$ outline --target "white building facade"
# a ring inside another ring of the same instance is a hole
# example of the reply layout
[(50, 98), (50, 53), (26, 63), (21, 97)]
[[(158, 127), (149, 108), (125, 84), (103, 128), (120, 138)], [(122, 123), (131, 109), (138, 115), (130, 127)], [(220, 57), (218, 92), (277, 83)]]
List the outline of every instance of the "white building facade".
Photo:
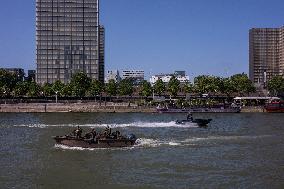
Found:
[(122, 79), (127, 79), (132, 78), (137, 79), (135, 78), (140, 79), (144, 80), (144, 71), (142, 70), (122, 70)]
[(120, 78), (125, 79), (132, 79), (134, 84), (138, 84), (142, 82), (144, 79), (144, 71), (142, 70), (122, 70), (122, 77)]
[(150, 81), (151, 85), (153, 85), (160, 79), (166, 84), (168, 84), (170, 80), (173, 76), (177, 78), (177, 79), (181, 84), (185, 84), (185, 83), (189, 82), (189, 76), (188, 76), (184, 74), (184, 75), (168, 74), (161, 74), (157, 75), (151, 76)]
[(109, 70), (111, 71), (107, 71), (107, 75), (105, 81), (107, 83), (109, 83), (110, 80), (114, 80), (116, 82), (120, 82), (121, 78), (120, 79), (119, 71), (117, 70)]

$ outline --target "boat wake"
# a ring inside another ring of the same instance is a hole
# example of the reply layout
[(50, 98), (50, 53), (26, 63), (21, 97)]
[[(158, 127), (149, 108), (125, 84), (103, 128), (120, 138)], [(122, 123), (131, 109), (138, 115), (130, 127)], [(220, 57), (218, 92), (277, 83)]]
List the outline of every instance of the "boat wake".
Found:
[(54, 147), (55, 149), (66, 150), (82, 151), (91, 151), (106, 150), (130, 150), (134, 148), (134, 145), (133, 147), (129, 147), (115, 148), (88, 148), (76, 147), (72, 147), (64, 145), (59, 144), (55, 144)]
[(89, 150), (87, 151), (104, 150), (130, 150), (144, 148), (153, 148), (165, 146), (172, 147), (193, 146), (199, 145), (205, 142), (205, 144), (211, 141), (216, 141), (214, 142), (223, 141), (233, 141), (237, 140), (240, 141), (244, 141), (262, 139), (268, 137), (275, 137), (272, 135), (262, 135), (258, 136), (217, 136), (199, 137), (195, 137), (189, 138), (182, 140), (164, 140), (145, 138), (138, 138), (135, 143), (135, 145), (130, 147), (116, 148), (91, 148), (71, 147), (63, 145), (55, 144), (54, 148), (64, 150), (75, 150), (84, 151)]
[(103, 128), (108, 126), (111, 128), (120, 128), (131, 127), (150, 128), (164, 128), (168, 127), (181, 128), (191, 128), (198, 127), (198, 125), (194, 123), (189, 123), (182, 125), (176, 124), (175, 121), (170, 121), (172, 122), (135, 122), (129, 123), (115, 124), (117, 123), (108, 124), (102, 123), (104, 124), (54, 124), (56, 125), (48, 124), (32, 124), (24, 125), (26, 124), (20, 125), (14, 125), (17, 126), (27, 127), (34, 128), (39, 128), (58, 127), (74, 127), (78, 126), (82, 127), (99, 128)]

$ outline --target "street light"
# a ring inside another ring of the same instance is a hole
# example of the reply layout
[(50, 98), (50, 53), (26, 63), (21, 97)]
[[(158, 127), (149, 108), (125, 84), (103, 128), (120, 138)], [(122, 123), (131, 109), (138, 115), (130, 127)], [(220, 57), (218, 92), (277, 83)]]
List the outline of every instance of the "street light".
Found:
[(2, 93), (4, 93), (5, 103), (6, 105), (6, 90)]
[(58, 101), (58, 91), (55, 92), (56, 96), (56, 104)]

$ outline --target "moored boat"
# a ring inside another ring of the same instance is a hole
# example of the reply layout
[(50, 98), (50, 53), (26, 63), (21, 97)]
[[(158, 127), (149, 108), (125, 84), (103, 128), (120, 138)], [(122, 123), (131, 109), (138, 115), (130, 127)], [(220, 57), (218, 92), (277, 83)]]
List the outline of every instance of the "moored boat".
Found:
[(266, 111), (271, 113), (273, 112), (284, 113), (284, 101), (273, 101), (271, 102), (266, 104), (265, 107)]
[(239, 107), (223, 108), (161, 108), (157, 107), (157, 109), (156, 109), (158, 113), (186, 113), (190, 112), (199, 113), (239, 113), (241, 111)]

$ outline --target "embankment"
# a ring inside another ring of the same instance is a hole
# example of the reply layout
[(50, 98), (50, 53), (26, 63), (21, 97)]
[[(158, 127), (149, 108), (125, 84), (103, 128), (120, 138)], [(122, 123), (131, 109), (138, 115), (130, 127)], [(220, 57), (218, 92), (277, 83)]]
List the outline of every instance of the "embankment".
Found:
[(132, 105), (121, 103), (106, 103), (108, 104), (101, 103), (103, 104), (95, 103), (19, 103), (17, 104), (0, 104), (0, 112), (27, 112), (25, 113), (32, 112), (147, 112), (151, 113), (156, 112), (156, 108), (143, 107), (131, 104)]

